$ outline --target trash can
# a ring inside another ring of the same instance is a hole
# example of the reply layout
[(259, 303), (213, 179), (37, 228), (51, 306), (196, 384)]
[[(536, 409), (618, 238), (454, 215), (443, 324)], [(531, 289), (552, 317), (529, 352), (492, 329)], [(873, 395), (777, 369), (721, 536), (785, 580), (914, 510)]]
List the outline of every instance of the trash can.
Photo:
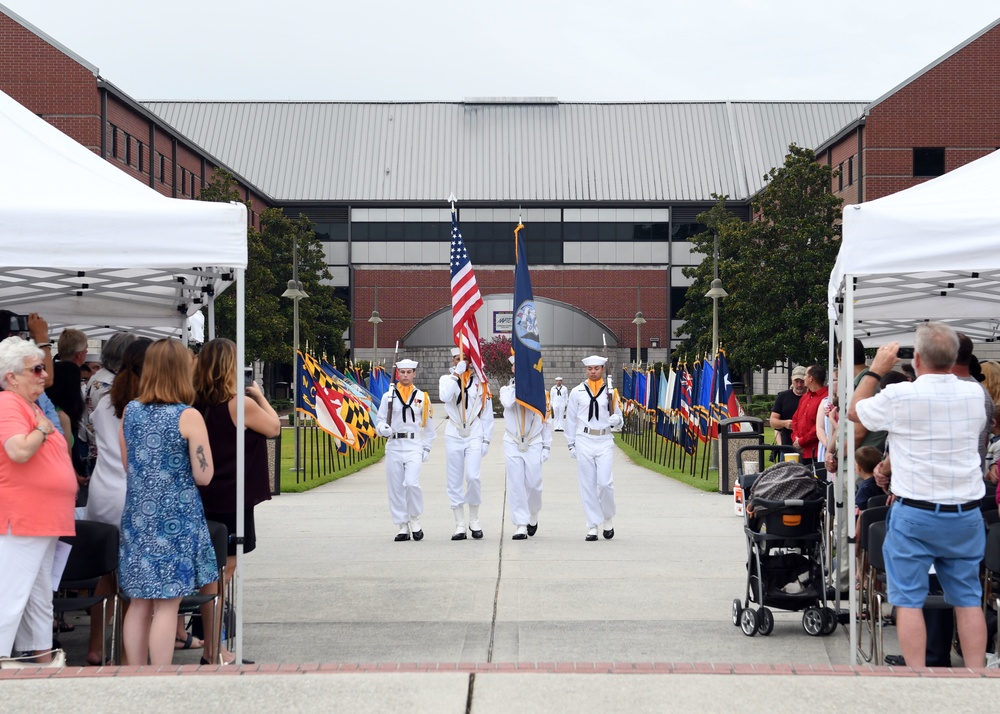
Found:
[(727, 494), (732, 493), (732, 487), (735, 482), (738, 472), (736, 457), (739, 448), (750, 445), (764, 445), (763, 420), (756, 417), (742, 416), (719, 421), (719, 493)]

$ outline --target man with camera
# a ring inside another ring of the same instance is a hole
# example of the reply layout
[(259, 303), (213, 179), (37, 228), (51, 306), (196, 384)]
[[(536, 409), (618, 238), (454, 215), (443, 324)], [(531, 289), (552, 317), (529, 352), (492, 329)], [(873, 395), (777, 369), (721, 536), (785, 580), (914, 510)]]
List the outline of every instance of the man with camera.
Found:
[(898, 342), (881, 346), (856, 390), (847, 417), (871, 431), (887, 431), (892, 448), (892, 492), (896, 499), (889, 514), (884, 548), (889, 601), (896, 606), (897, 631), (905, 664), (918, 669), (926, 664), (927, 629), (922, 609), (929, 590), (929, 571), (932, 565), (949, 604), (953, 606), (966, 667), (981, 668), (985, 662), (986, 624), (981, 606), (982, 590), (979, 573), (985, 547), (985, 531), (979, 504), (985, 492), (978, 443), (985, 419), (982, 390), (978, 384), (960, 381), (951, 371), (959, 351), (959, 337), (949, 325), (931, 321), (917, 327), (914, 359), (917, 381), (894, 384), (875, 395), (876, 387), (884, 373), (891, 371), (898, 358)]

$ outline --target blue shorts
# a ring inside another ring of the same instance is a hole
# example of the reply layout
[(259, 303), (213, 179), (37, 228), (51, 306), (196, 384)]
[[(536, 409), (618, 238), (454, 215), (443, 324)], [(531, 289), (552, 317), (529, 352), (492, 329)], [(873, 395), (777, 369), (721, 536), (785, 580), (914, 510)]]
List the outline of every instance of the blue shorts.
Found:
[(933, 564), (947, 602), (954, 607), (980, 607), (982, 603), (982, 588), (980, 580), (980, 565), (985, 551), (985, 530), (981, 511), (976, 507), (961, 513), (934, 512), (903, 505), (897, 501), (890, 510), (883, 550), (887, 577), (889, 602), (899, 607), (921, 609), (928, 594), (928, 572)]

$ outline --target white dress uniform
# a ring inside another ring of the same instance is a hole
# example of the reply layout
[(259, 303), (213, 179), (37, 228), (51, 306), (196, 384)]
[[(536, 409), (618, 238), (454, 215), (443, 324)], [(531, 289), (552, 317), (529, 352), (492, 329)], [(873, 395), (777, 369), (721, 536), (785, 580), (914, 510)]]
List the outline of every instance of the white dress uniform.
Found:
[[(571, 454), (577, 461), (580, 492), (588, 528), (587, 540), (596, 540), (598, 526), (603, 524), (603, 536), (609, 540), (614, 534), (612, 520), (616, 514), (612, 465), (615, 442), (610, 428), (622, 425), (617, 389), (609, 396), (605, 379), (597, 383), (584, 381), (570, 391), (565, 432)], [(604, 357), (591, 358), (583, 361), (601, 360), (595, 364), (604, 364)]]
[(551, 448), (552, 436), (551, 423), (535, 412), (517, 403), (513, 378), (508, 385), (501, 388), (500, 398), (504, 411), (505, 430), (504, 441), (508, 507), (511, 519), (516, 528), (514, 539), (522, 539), (534, 534), (537, 528), (537, 517), (542, 505), (542, 464), (548, 457)]
[[(412, 386), (408, 389), (399, 384), (384, 394), (380, 403), (376, 425), (377, 432), (387, 438), (386, 451), (386, 472), (390, 513), (394, 523), (401, 528), (396, 540), (408, 540), (411, 534), (416, 541), (424, 537), (418, 521), (423, 511), (423, 497), (419, 479), (422, 463), (428, 458), (435, 435), (430, 398), (428, 394)], [(391, 408), (392, 416), (390, 425), (388, 416)], [(397, 366), (404, 366), (402, 361)], [(408, 526), (409, 535), (405, 534)]]
[(481, 462), (488, 449), (494, 426), (493, 403), (488, 390), (473, 371), (468, 369), (465, 362), (460, 362), (460, 374), (453, 368), (450, 374), (442, 376), (439, 381), (439, 400), (443, 402), (448, 419), (445, 432), (446, 468), (446, 492), (455, 517), (456, 529), (452, 540), (465, 539), (464, 506), (469, 505), (469, 526), (474, 538), (482, 538), (478, 510), (482, 501), (480, 472)]
[(558, 383), (550, 389), (549, 400), (553, 418), (553, 431), (564, 431), (564, 421), (568, 400), (569, 388)]

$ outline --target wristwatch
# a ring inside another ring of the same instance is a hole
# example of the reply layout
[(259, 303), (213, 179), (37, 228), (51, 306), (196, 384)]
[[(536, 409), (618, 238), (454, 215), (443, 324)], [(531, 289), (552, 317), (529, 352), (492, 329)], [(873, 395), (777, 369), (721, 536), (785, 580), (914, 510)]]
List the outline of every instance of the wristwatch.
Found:
[(36, 425), (35, 430), (36, 430), (40, 431), (43, 435), (43, 442), (41, 443), (45, 443), (49, 434), (40, 426)]

